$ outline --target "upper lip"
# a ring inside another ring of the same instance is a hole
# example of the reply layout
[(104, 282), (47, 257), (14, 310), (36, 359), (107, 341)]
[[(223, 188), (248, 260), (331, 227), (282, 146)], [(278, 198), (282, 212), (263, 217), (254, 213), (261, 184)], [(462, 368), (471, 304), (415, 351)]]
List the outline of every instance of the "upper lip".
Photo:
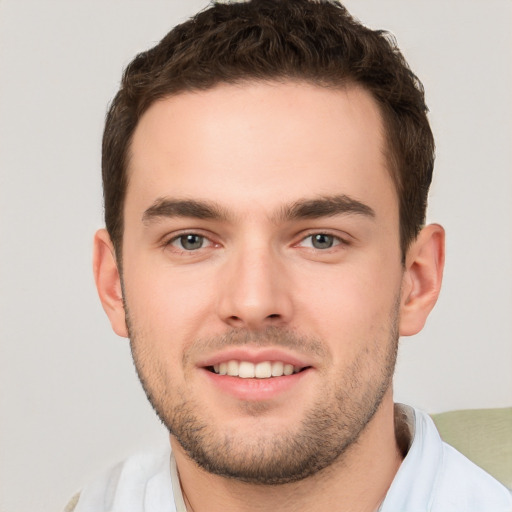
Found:
[(307, 361), (306, 359), (291, 353), (281, 348), (264, 348), (258, 347), (252, 348), (246, 346), (242, 347), (235, 347), (223, 350), (197, 362), (197, 367), (207, 367), (211, 366), (232, 360), (247, 361), (255, 364), (267, 361), (278, 361), (298, 367), (303, 368), (312, 366), (311, 361)]

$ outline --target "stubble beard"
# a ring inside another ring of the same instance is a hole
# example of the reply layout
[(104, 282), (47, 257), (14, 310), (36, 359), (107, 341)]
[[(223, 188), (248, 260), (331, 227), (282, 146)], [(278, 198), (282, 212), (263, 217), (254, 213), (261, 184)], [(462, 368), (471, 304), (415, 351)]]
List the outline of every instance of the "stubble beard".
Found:
[[(147, 397), (161, 421), (195, 463), (210, 473), (248, 483), (264, 485), (277, 485), (299, 481), (343, 460), (343, 456), (357, 441), (375, 414), (391, 384), (396, 362), (398, 342), (398, 303), (383, 334), (386, 339), (379, 339), (361, 352), (349, 368), (345, 368), (318, 393), (318, 401), (305, 413), (301, 425), (291, 425), (287, 432), (272, 435), (257, 430), (258, 410), (246, 411), (254, 414), (255, 430), (249, 435), (234, 430), (219, 432), (217, 426), (209, 423), (196, 399), (186, 396), (184, 389), (171, 389), (169, 382), (172, 378), (148, 349), (148, 341), (137, 330), (127, 316), (132, 354), (138, 375)], [(227, 345), (240, 346), (248, 343), (299, 348), (304, 352), (322, 350), (325, 345), (322, 341), (301, 338), (286, 330), (272, 327), (260, 333), (250, 333), (238, 330), (227, 335), (207, 340), (200, 340), (194, 345), (223, 346)]]

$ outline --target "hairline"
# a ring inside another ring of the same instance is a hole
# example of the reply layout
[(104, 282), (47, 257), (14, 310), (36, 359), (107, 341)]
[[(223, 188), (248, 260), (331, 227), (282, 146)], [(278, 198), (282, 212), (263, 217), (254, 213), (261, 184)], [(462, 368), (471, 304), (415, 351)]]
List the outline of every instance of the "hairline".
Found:
[(287, 84), (311, 85), (316, 87), (341, 91), (353, 88), (364, 90), (370, 97), (377, 107), (381, 123), (382, 137), (382, 146), (380, 150), (384, 159), (384, 164), (393, 184), (399, 212), (399, 239), (403, 262), (408, 247), (413, 239), (403, 241), (401, 212), (402, 208), (401, 201), (401, 181), (398, 160), (390, 137), (391, 131), (390, 113), (386, 112), (386, 105), (379, 100), (370, 87), (348, 75), (336, 82), (314, 77), (280, 75), (265, 77), (253, 77), (248, 75), (232, 80), (218, 80), (206, 87), (194, 86), (190, 87), (184, 86), (175, 91), (170, 92), (154, 98), (139, 111), (135, 125), (126, 143), (123, 162), (123, 171), (125, 188), (123, 192), (119, 235), (113, 246), (120, 272), (122, 268), (122, 252), (125, 224), (125, 207), (127, 194), (130, 183), (130, 166), (133, 154), (132, 149), (134, 137), (142, 118), (150, 108), (156, 104), (181, 95), (198, 93), (211, 91), (219, 87), (230, 86), (238, 86), (242, 87), (254, 84), (282, 85)]

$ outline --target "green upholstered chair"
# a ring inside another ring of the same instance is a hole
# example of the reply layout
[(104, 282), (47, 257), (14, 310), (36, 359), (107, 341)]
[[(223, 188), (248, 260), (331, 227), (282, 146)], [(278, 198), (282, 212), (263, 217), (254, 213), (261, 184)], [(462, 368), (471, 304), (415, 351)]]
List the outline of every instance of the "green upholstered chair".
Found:
[(443, 440), (455, 448), (506, 486), (512, 490), (512, 407), (495, 409), (483, 409), (452, 411), (431, 415)]

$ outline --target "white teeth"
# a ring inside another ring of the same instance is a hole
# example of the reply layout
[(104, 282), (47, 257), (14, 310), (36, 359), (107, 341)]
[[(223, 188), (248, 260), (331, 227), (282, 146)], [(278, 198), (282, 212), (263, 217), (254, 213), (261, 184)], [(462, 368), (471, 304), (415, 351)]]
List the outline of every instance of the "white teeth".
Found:
[(220, 375), (225, 375), (243, 378), (261, 378), (259, 379), (274, 377), (287, 376), (301, 371), (302, 367), (284, 363), (280, 361), (266, 361), (255, 364), (245, 361), (231, 360), (213, 365), (214, 372)]
[(245, 361), (241, 361), (239, 364), (238, 372), (238, 376), (242, 378), (254, 378), (255, 376), (255, 365), (252, 363)]
[(239, 366), (237, 361), (236, 360), (232, 360), (227, 362), (227, 375), (232, 376), (238, 376), (239, 372)]
[(294, 369), (293, 365), (289, 364), (285, 364), (284, 367), (284, 375), (289, 375), (293, 374)]
[(283, 374), (284, 367), (284, 363), (283, 363), (279, 361), (274, 361), (276, 362), (272, 362), (272, 366), (271, 373), (272, 371), (272, 376), (282, 376)]
[(255, 365), (255, 377), (260, 378), (267, 378), (271, 377), (272, 374), (271, 369), (271, 363), (269, 362), (261, 362)]

